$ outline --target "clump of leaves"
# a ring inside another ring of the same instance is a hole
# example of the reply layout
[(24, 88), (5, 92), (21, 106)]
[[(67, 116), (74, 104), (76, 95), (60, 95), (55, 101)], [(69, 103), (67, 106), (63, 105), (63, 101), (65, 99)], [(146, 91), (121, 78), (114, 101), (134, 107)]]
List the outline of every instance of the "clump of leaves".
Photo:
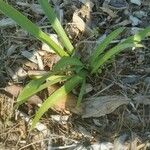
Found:
[[(79, 95), (78, 97), (77, 106), (79, 106), (83, 97), (84, 93), (86, 80), (87, 78), (87, 74), (96, 74), (110, 59), (119, 53), (126, 49), (134, 47), (143, 47), (140, 43), (144, 38), (150, 34), (150, 27), (148, 27), (133, 36), (128, 37), (127, 39), (111, 48), (107, 49), (112, 40), (118, 37), (118, 35), (122, 33), (125, 29), (124, 27), (119, 28), (111, 33), (104, 39), (102, 43), (97, 46), (93, 51), (93, 54), (90, 56), (88, 64), (83, 64), (81, 60), (75, 56), (75, 50), (65, 32), (52, 8), (48, 2), (48, 0), (38, 0), (38, 1), (45, 13), (53, 28), (58, 35), (61, 40), (62, 44), (64, 45), (65, 49), (62, 48), (55, 42), (35, 24), (31, 22), (28, 18), (23, 15), (7, 3), (2, 0), (0, 0), (0, 11), (4, 13), (7, 16), (13, 19), (19, 25), (24, 29), (41, 41), (45, 43), (51, 47), (61, 58), (59, 62), (55, 65), (52, 71), (45, 75), (40, 78), (32, 80), (27, 84), (18, 97), (16, 107), (26, 102), (28, 98), (40, 91), (54, 84), (64, 81), (64, 85), (57, 90), (44, 101), (42, 105), (36, 113), (32, 123), (32, 128), (33, 128), (45, 112), (57, 102), (61, 99), (61, 97), (66, 95), (74, 89), (77, 85), (81, 86)], [(72, 72), (68, 75), (65, 75), (67, 71)]]

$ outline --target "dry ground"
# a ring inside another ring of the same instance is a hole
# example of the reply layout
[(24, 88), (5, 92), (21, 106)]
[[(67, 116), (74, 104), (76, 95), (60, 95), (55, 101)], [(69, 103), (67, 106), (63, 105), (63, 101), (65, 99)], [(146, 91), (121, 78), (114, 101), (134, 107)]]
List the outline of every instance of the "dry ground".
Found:
[[(149, 38), (143, 40), (144, 48), (126, 50), (110, 62), (100, 75), (91, 77), (86, 87), (87, 93), (85, 97), (85, 101), (90, 101), (86, 107), (86, 115), (76, 114), (66, 110), (60, 110), (63, 106), (58, 110), (58, 106), (55, 110), (49, 110), (43, 117), (40, 124), (33, 131), (29, 132), (30, 121), (38, 107), (37, 104), (41, 102), (47, 96), (47, 92), (51, 93), (54, 89), (50, 89), (34, 98), (28, 103), (23, 105), (17, 110), (13, 109), (18, 93), (24, 85), (28, 82), (29, 78), (32, 74), (40, 74), (51, 69), (54, 64), (59, 60), (58, 56), (50, 52), (45, 51), (40, 42), (31, 36), (19, 27), (11, 20), (7, 19), (4, 15), (0, 14), (0, 150), (35, 149), (33, 150), (56, 149), (99, 149), (104, 150), (108, 149), (123, 150), (129, 149), (134, 150), (146, 150), (150, 149), (150, 63), (150, 47)], [(126, 4), (125, 1), (119, 1), (113, 0), (109, 3), (103, 0), (94, 0), (90, 1), (86, 0), (51, 0), (62, 23), (70, 38), (75, 46), (82, 61), (87, 61), (88, 57), (92, 52), (91, 49), (109, 33), (119, 26), (126, 26), (126, 31), (116, 40), (112, 44), (118, 43), (121, 39), (125, 39), (126, 37), (135, 33), (139, 30), (148, 26), (150, 22), (150, 4), (149, 0), (128, 0)], [(8, 0), (9, 3), (22, 12), (30, 19), (41, 27), (45, 32), (54, 33), (47, 19), (37, 4), (37, 0)], [(113, 111), (103, 110), (106, 106), (106, 102)], [(93, 106), (96, 100), (103, 102), (103, 105), (100, 103), (95, 106)], [(90, 107), (97, 107), (97, 112), (93, 111)], [(123, 101), (117, 102), (120, 96)], [(74, 91), (74, 95), (78, 92)]]

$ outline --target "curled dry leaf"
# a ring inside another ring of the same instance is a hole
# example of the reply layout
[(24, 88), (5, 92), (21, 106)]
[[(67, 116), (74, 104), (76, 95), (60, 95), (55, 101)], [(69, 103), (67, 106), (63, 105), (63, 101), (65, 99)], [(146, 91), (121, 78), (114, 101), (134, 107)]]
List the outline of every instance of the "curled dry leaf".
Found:
[(96, 117), (100, 117), (113, 112), (115, 109), (122, 105), (127, 104), (129, 103), (130, 99), (126, 98), (127, 97), (112, 95), (114, 96), (104, 96), (92, 98), (88, 98), (87, 101), (86, 101), (82, 104), (83, 112), (82, 116), (83, 118)]
[(88, 35), (92, 35), (93, 33), (91, 28), (79, 17), (77, 12), (76, 11), (73, 15), (73, 22), (79, 30), (81, 32), (83, 32)]

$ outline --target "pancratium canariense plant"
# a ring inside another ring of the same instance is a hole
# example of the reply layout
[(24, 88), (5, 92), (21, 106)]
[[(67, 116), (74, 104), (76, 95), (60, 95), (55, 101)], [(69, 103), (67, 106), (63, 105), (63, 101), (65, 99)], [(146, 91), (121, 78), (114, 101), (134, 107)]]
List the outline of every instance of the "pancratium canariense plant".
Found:
[[(124, 50), (128, 48), (137, 47), (143, 47), (140, 43), (142, 39), (143, 39), (150, 34), (150, 26), (144, 29), (138, 33), (133, 36), (128, 37), (127, 39), (112, 47), (108, 49), (108, 45), (123, 32), (125, 28), (121, 27), (115, 30), (111, 33), (94, 49), (92, 54), (89, 59), (89, 64), (87, 65), (83, 63), (78, 57), (75, 57), (75, 49), (71, 43), (59, 21), (54, 11), (48, 2), (48, 0), (38, 0), (38, 1), (46, 15), (53, 28), (59, 37), (65, 49), (61, 47), (54, 41), (50, 38), (48, 34), (43, 32), (36, 24), (32, 23), (29, 19), (7, 3), (2, 0), (0, 0), (0, 11), (12, 19), (25, 30), (27, 31), (36, 38), (45, 43), (53, 49), (61, 58), (59, 62), (54, 66), (52, 71), (41, 77), (37, 79), (32, 80), (26, 85), (17, 98), (17, 102), (16, 107), (26, 102), (28, 98), (40, 91), (54, 84), (64, 81), (64, 85), (62, 86), (46, 99), (36, 113), (32, 123), (32, 128), (33, 128), (45, 112), (57, 102), (61, 99), (61, 97), (66, 95), (73, 90), (76, 86), (80, 85), (81, 86), (78, 98), (77, 105), (78, 107), (81, 102), (84, 93), (87, 74), (94, 74), (98, 73), (98, 70), (102, 68), (111, 58)], [(65, 75), (69, 71), (72, 73), (69, 75)]]

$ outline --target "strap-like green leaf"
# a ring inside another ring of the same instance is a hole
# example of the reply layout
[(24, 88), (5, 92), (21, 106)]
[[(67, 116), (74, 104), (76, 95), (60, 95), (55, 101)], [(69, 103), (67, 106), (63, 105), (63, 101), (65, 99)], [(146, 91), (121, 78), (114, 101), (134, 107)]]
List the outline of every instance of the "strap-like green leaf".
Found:
[(103, 56), (104, 57), (100, 57), (100, 59), (96, 62), (94, 64), (93, 68), (92, 73), (96, 73), (97, 70), (101, 67), (111, 58), (115, 55), (124, 50), (125, 49), (133, 47), (143, 47), (141, 46), (143, 45), (139, 44), (134, 43), (136, 44), (132, 43), (134, 44), (128, 43), (130, 44), (126, 43), (123, 43), (125, 44), (119, 44), (116, 46), (107, 51)]
[(103, 56), (99, 56), (95, 61), (93, 64), (93, 68), (92, 73), (95, 73), (100, 67), (104, 65), (104, 63), (106, 63), (108, 59), (109, 59), (114, 55), (118, 54), (121, 51), (127, 48), (132, 47), (140, 47), (143, 45), (137, 44), (142, 41), (145, 37), (150, 36), (150, 27), (148, 27), (143, 30), (134, 35), (129, 37), (124, 41), (111, 49), (105, 53), (104, 54)]
[(58, 19), (54, 11), (48, 2), (48, 0), (38, 0), (41, 6), (48, 18), (48, 19), (52, 25), (53, 28), (59, 36), (60, 37), (63, 44), (66, 48), (69, 54), (72, 54), (74, 50), (74, 48), (71, 43), (65, 32)]
[[(69, 76), (63, 76), (53, 75), (49, 77), (50, 76), (46, 75), (42, 77), (41, 78), (30, 81), (21, 92), (18, 97), (17, 100), (17, 102), (16, 107), (17, 107), (27, 101), (29, 97), (30, 97), (40, 91), (48, 87), (49, 86), (50, 86), (61, 81), (66, 80), (70, 78)], [(42, 85), (43, 81), (44, 83), (47, 78), (49, 80), (45, 83), (43, 84)]]
[(84, 94), (85, 94), (86, 82), (86, 76), (83, 80), (80, 91), (77, 102), (77, 107), (79, 107), (83, 98)]
[(100, 54), (102, 54), (107, 46), (109, 45), (111, 41), (117, 37), (125, 28), (123, 27), (120, 28), (115, 30), (108, 35), (102, 42), (103, 43), (100, 43), (94, 51), (94, 52), (90, 59), (90, 64), (92, 68), (95, 61), (97, 57), (98, 58)]
[(140, 31), (136, 34), (127, 38), (126, 40), (121, 43), (138, 43), (142, 41), (145, 37), (150, 36), (150, 27), (148, 27)]
[(59, 62), (56, 62), (58, 63), (54, 66), (53, 71), (56, 72), (61, 71), (65, 71), (68, 67), (72, 67), (76, 66), (80, 67), (84, 67), (83, 63), (77, 58), (75, 57), (62, 57)]
[(54, 104), (60, 100), (61, 100), (62, 97), (66, 95), (70, 92), (71, 92), (73, 88), (75, 88), (78, 84), (82, 82), (83, 78), (83, 77), (77, 75), (73, 77), (68, 81), (60, 88), (56, 91), (47, 99), (46, 99), (42, 105), (36, 113), (35, 118), (33, 120), (31, 128), (32, 130), (36, 124), (42, 116), (49, 108), (54, 106)]
[(23, 15), (18, 11), (8, 4), (6, 3), (2, 0), (0, 0), (0, 11), (4, 13), (4, 14), (12, 19), (19, 25), (28, 32), (34, 36), (38, 39), (47, 44), (60, 56), (62, 57), (63, 56), (68, 56), (68, 54), (57, 44), (45, 33), (36, 25), (29, 20), (28, 18)]

